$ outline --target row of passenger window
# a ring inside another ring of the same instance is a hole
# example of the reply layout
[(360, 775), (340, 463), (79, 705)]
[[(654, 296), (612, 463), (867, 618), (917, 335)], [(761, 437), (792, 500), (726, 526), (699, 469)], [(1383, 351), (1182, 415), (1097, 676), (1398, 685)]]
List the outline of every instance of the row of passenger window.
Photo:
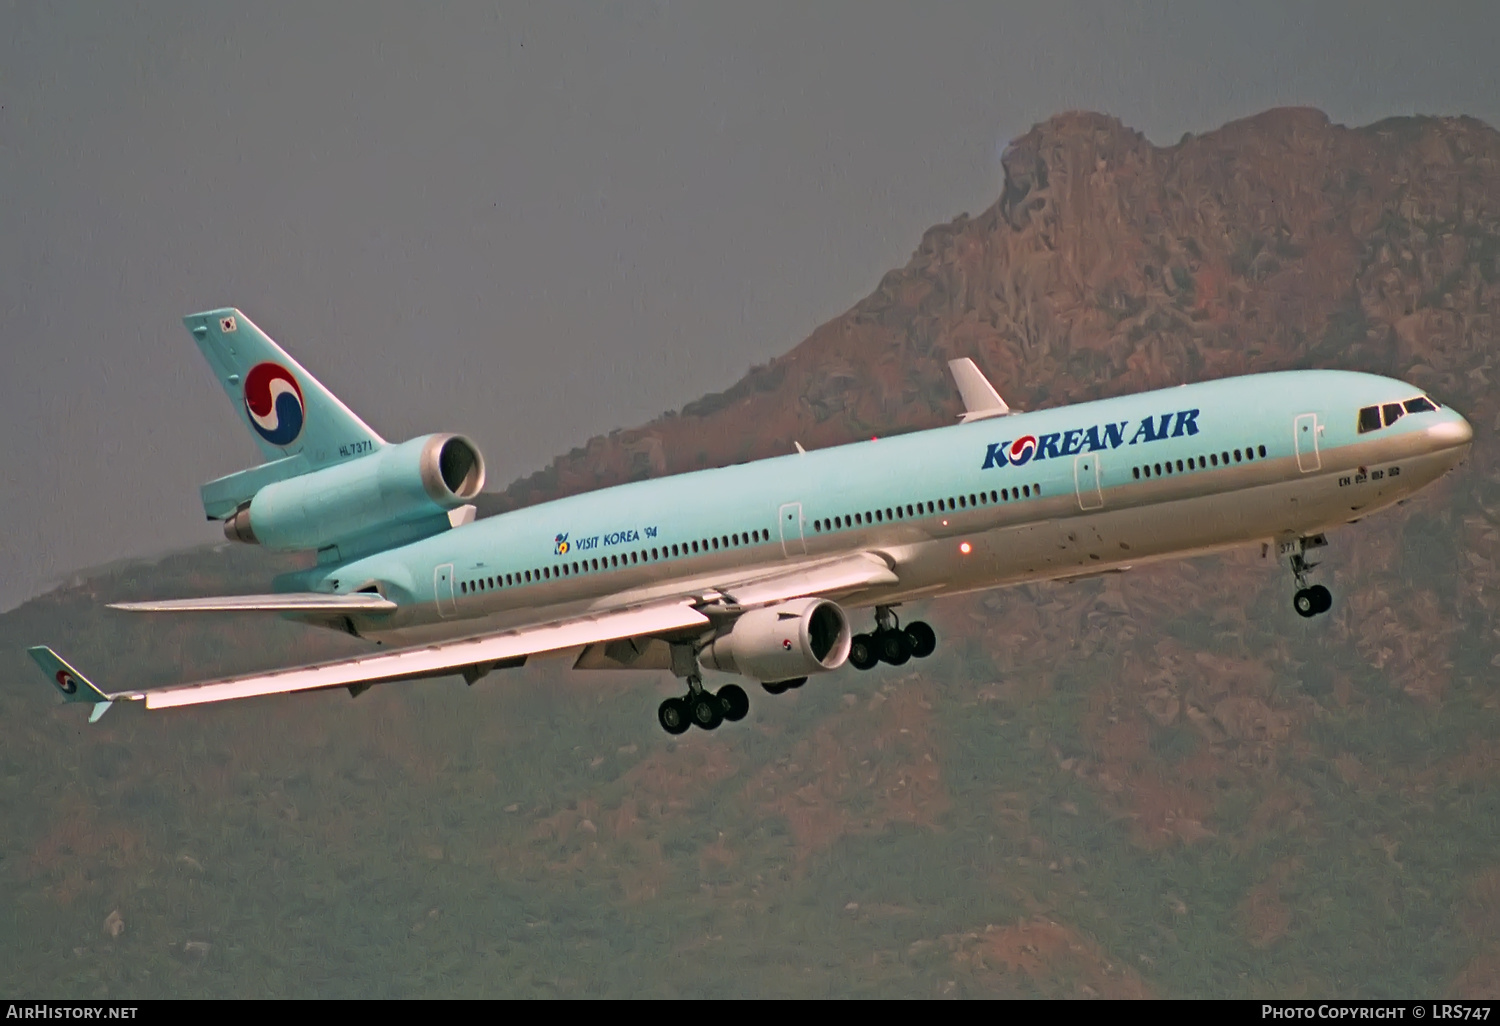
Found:
[[(1258, 456), (1264, 459), (1268, 453), (1264, 444), (1221, 452), (1175, 460), (1175, 472), (1179, 473), (1231, 464), (1254, 460)], [(1169, 460), (1159, 463), (1139, 465), (1133, 468), (1134, 479), (1157, 477), (1174, 473), (1174, 461)]]
[(922, 516), (1007, 502), (1022, 498), (1030, 498), (1041, 494), (1040, 484), (1028, 484), (1015, 488), (1007, 488), (915, 503), (819, 519), (814, 520), (814, 530), (819, 533), (878, 523), (917, 518)]
[(1365, 433), (1392, 425), (1406, 413), (1432, 412), (1437, 409), (1436, 405), (1423, 395), (1401, 403), (1392, 403), (1361, 408), (1358, 415), (1358, 433)]
[(586, 573), (648, 563), (770, 541), (771, 532), (763, 529), (739, 533), (597, 557), (491, 576), (460, 582), (461, 595), (581, 575)]

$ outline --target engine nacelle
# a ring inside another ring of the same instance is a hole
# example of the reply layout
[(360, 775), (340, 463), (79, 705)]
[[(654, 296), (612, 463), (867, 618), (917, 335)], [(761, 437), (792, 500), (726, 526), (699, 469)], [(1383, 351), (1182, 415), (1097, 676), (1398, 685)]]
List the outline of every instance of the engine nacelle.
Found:
[(265, 486), (248, 503), (224, 522), (225, 536), (231, 539), (287, 550), (318, 549), (380, 529), (395, 527), (443, 514), (472, 500), (482, 489), (485, 478), (484, 460), (471, 440), (455, 434), (433, 434), (382, 448), (366, 457)]
[(745, 676), (763, 682), (790, 680), (837, 669), (846, 661), (850, 651), (852, 636), (847, 616), (837, 604), (823, 599), (807, 598), (749, 611), (741, 615), (728, 630), (699, 653), (703, 666)]

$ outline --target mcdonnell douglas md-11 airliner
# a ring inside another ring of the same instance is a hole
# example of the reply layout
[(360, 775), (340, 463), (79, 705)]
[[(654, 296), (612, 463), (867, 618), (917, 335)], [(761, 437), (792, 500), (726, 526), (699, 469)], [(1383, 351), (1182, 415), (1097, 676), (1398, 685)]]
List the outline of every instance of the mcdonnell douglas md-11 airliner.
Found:
[[(273, 549), (315, 551), (317, 566), (277, 579), (275, 594), (120, 603), (115, 608), (155, 612), (270, 611), (395, 648), (355, 658), (164, 688), (105, 692), (45, 646), (29, 650), (67, 700), (94, 702), (93, 721), (117, 701), (138, 701), (153, 709), (340, 687), (356, 695), (377, 683), (460, 674), (468, 683), (539, 654), (574, 652), (577, 669), (664, 669), (685, 681), (685, 694), (660, 703), (658, 722), (670, 734), (742, 719), (750, 706), (742, 686), (704, 687), (704, 668), (753, 679), (774, 696), (848, 663), (861, 670), (931, 655), (938, 640), (925, 622), (898, 623), (895, 609), (911, 601), (1031, 581), (1076, 578), (1257, 542), (1274, 547), (1295, 582), (1292, 606), (1304, 618), (1330, 610), (1330, 591), (1308, 580), (1325, 531), (1399, 502), (1436, 480), (1465, 458), (1473, 433), (1465, 419), (1408, 383), (1363, 373), (1311, 370), (1234, 377), (1028, 413), (1012, 411), (969, 358), (949, 364), (967, 411), (956, 425), (606, 488), (475, 521), (473, 504), (486, 478), (479, 449), (460, 434), (432, 434), (394, 445), (382, 439), (237, 309), (189, 315), (185, 323), (267, 460), (201, 487), (204, 510), (232, 539)], [(870, 610), (871, 629), (856, 631), (851, 615)]]

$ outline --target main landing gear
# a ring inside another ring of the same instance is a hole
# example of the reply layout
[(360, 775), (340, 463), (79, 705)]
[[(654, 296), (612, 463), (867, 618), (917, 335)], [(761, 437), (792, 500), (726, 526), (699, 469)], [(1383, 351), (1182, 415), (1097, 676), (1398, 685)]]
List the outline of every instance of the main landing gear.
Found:
[(915, 621), (902, 629), (889, 606), (880, 606), (875, 609), (877, 628), (873, 633), (855, 635), (852, 640), (849, 657), (849, 663), (859, 670), (869, 670), (882, 661), (895, 666), (903, 665), (912, 658), (925, 658), (935, 651), (937, 640), (933, 629), (923, 621)]
[(694, 674), (687, 678), (689, 693), (681, 698), (670, 698), (662, 702), (658, 711), (659, 723), (668, 734), (679, 735), (695, 725), (705, 730), (714, 730), (724, 722), (736, 722), (744, 718), (749, 709), (749, 699), (745, 691), (736, 684), (726, 684), (716, 694), (705, 690), (700, 675)]
[(689, 691), (682, 698), (670, 698), (662, 702), (658, 710), (658, 721), (668, 734), (679, 735), (695, 725), (705, 730), (714, 730), (724, 722), (736, 722), (748, 715), (749, 699), (744, 689), (734, 684), (726, 684), (716, 694), (704, 688), (694, 647), (686, 644), (673, 644), (671, 648), (671, 665), (674, 675), (685, 679)]
[(1293, 598), (1294, 609), (1301, 617), (1308, 618), (1330, 611), (1332, 603), (1331, 591), (1323, 585), (1308, 585), (1307, 575), (1319, 564), (1307, 558), (1308, 551), (1326, 547), (1327, 541), (1325, 535), (1319, 534), (1280, 543), (1278, 547), (1279, 555), (1285, 559), (1297, 585)]

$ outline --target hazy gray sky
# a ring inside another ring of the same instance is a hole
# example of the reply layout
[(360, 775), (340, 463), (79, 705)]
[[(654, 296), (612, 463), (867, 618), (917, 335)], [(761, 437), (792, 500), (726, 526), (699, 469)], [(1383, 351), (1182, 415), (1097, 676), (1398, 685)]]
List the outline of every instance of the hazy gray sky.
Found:
[(886, 270), (904, 263), (927, 226), (986, 207), (999, 192), (999, 150), (1035, 122), (1068, 108), (1105, 110), (1162, 144), (1278, 104), (1313, 104), (1351, 125), (1404, 113), (1464, 113), (1500, 121), (1500, 4), (872, 3), (395, 4), (0, 4), (0, 559), (0, 609), (83, 566), (220, 538), (197, 504), (199, 483), (256, 462), (255, 451), (179, 322), (185, 312), (238, 304), (388, 439), (458, 429), (481, 443), (497, 487), (595, 434), (639, 422), (732, 382), (871, 290)]

